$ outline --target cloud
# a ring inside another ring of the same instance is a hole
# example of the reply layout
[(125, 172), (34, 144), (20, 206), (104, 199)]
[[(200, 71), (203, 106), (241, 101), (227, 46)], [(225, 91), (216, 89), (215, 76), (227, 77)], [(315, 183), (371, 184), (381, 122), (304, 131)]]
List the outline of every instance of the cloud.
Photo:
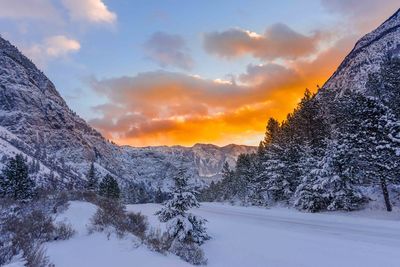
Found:
[(361, 1), (357, 0), (337, 0), (333, 1), (329, 0), (321, 0), (322, 5), (330, 12), (338, 13), (344, 16), (347, 20), (347, 25), (349, 22), (356, 26), (356, 30), (367, 32), (375, 28), (396, 11), (399, 9), (399, 0), (382, 0), (378, 1), (374, 0), (365, 0)]
[(306, 87), (316, 91), (316, 84), (322, 85), (332, 73), (354, 44), (354, 37), (347, 37), (340, 40), (316, 54), (311, 58), (304, 58), (289, 62), (284, 65), (269, 63), (258, 65), (250, 64), (244, 73), (236, 77), (237, 83), (215, 79), (206, 79), (199, 76), (166, 71), (157, 71), (140, 73), (134, 76), (126, 76), (100, 80), (93, 78), (89, 84), (94, 91), (107, 99), (107, 104), (94, 107), (99, 117), (88, 122), (99, 130), (107, 137), (121, 144), (129, 144), (137, 146), (154, 145), (191, 145), (197, 142), (210, 142), (221, 145), (230, 142), (248, 144), (257, 144), (263, 135), (268, 117), (274, 117), (281, 121), (286, 118), (287, 113), (291, 112), (302, 96)]
[(24, 53), (30, 58), (37, 64), (42, 67), (44, 67), (48, 61), (56, 58), (65, 57), (71, 53), (76, 52), (80, 50), (80, 44), (77, 40), (69, 38), (63, 35), (55, 35), (57, 36), (52, 36), (45, 39), (41, 43), (33, 45), (29, 47), (23, 48)]
[(15, 19), (29, 19), (50, 20), (54, 20), (60, 17), (59, 13), (50, 0), (32, 0), (28, 1), (24, 0), (0, 0), (0, 18)]
[(294, 59), (311, 55), (317, 51), (318, 45), (324, 35), (319, 32), (315, 32), (308, 36), (296, 32), (284, 24), (274, 24), (268, 28), (263, 35), (240, 29), (231, 29), (226, 31), (206, 33), (204, 36), (204, 48), (209, 53), (228, 58), (237, 57), (249, 54), (256, 58), (263, 60), (284, 59)]
[(103, 23), (112, 24), (116, 22), (117, 18), (116, 13), (110, 11), (106, 5), (104, 4), (102, 0), (62, 0), (62, 3), (69, 12), (70, 16), (73, 20), (90, 22), (91, 23)]
[(166, 67), (171, 66), (183, 69), (188, 70), (192, 69), (194, 63), (192, 58), (187, 52), (187, 48), (184, 40), (181, 36), (162, 32), (156, 32), (151, 35), (149, 39), (145, 42), (144, 47), (146, 54), (149, 58), (157, 63), (162, 67)]

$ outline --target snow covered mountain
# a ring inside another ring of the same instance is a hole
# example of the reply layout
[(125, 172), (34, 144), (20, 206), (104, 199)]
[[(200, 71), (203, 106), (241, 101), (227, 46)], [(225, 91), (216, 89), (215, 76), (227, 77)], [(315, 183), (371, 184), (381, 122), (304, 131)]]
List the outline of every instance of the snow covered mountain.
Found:
[(370, 33), (367, 34), (358, 41), (353, 49), (346, 57), (335, 72), (323, 86), (321, 92), (328, 90), (345, 90), (350, 89), (365, 93), (366, 89), (366, 84), (368, 80), (368, 75), (377, 72), (386, 58), (400, 55), (400, 9), (395, 13), (376, 29)]
[[(81, 184), (90, 163), (94, 160), (96, 168), (99, 173), (111, 173), (123, 182), (143, 182), (149, 186), (167, 188), (174, 169), (182, 165), (186, 166), (193, 177), (193, 181), (199, 185), (209, 183), (211, 179), (218, 179), (223, 163), (227, 160), (233, 167), (236, 157), (241, 153), (250, 153), (255, 151), (254, 147), (231, 145), (225, 147), (197, 144), (191, 148), (181, 147), (158, 147), (136, 148), (127, 146), (121, 147), (110, 142), (89, 125), (69, 108), (52, 83), (31, 61), (18, 51), (16, 47), (0, 37), (0, 121), (1, 131), (0, 138), (1, 144), (0, 157), (4, 161), (10, 156), (16, 153), (24, 153), (30, 160), (36, 159), (43, 170), (48, 170), (48, 175), (61, 180), (65, 183)], [(45, 175), (37, 175), (38, 179), (46, 179)]]

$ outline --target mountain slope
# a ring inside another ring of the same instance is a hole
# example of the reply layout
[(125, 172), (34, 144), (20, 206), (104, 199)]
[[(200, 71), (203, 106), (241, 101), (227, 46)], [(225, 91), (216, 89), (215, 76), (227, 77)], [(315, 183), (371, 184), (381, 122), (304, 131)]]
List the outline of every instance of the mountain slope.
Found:
[[(210, 182), (213, 178), (218, 179), (222, 165), (226, 160), (233, 166), (239, 153), (250, 153), (255, 151), (254, 147), (230, 145), (222, 148), (216, 146), (198, 144), (191, 148), (181, 147), (158, 147), (136, 148), (126, 146), (120, 147), (111, 143), (89, 125), (69, 108), (52, 83), (34, 64), (7, 41), (0, 37), (0, 125), (15, 138), (5, 135), (3, 141), (10, 143), (10, 139), (18, 139), (18, 143), (24, 143), (17, 150), (39, 161), (57, 174), (56, 176), (74, 185), (82, 185), (86, 173), (90, 162), (94, 161), (97, 171), (102, 174), (111, 173), (124, 183), (131, 182), (141, 182), (152, 187), (168, 188), (169, 183), (175, 169), (181, 165), (185, 165), (192, 177), (193, 181), (200, 185)], [(3, 161), (14, 153), (6, 153), (0, 150), (0, 157), (4, 154)]]
[(335, 72), (323, 86), (321, 92), (328, 90), (343, 90), (350, 89), (365, 93), (366, 89), (366, 84), (368, 80), (368, 75), (378, 71), (381, 67), (382, 62), (388, 57), (400, 54), (400, 9), (395, 13), (376, 29), (370, 33), (367, 34), (358, 41), (353, 49), (346, 57)]

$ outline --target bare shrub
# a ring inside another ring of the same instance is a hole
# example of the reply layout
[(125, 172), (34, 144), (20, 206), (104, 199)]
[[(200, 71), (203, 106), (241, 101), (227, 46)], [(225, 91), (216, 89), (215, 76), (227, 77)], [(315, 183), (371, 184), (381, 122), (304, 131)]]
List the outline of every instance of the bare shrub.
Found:
[(98, 201), (98, 196), (95, 192), (91, 191), (83, 191), (82, 194), (83, 201), (84, 200), (91, 203), (96, 204), (97, 204), (99, 200)]
[(55, 240), (66, 240), (71, 238), (76, 232), (72, 227), (70, 224), (66, 224), (66, 223), (61, 222), (56, 224), (55, 229), (54, 236), (55, 234)]
[(126, 219), (125, 208), (122, 204), (116, 201), (107, 199), (103, 199), (98, 202), (99, 207), (94, 215), (91, 220), (92, 225), (93, 227), (88, 231), (104, 231), (108, 227), (114, 227), (119, 235), (121, 236), (125, 230), (125, 223)]
[(53, 213), (57, 213), (65, 211), (68, 208), (69, 204), (68, 205), (69, 198), (68, 194), (64, 191), (60, 193), (56, 196), (56, 197), (53, 209)]
[(49, 262), (44, 249), (42, 246), (38, 245), (34, 245), (34, 246), (25, 251), (24, 252), (24, 256), (27, 262), (26, 265), (28, 267), (43, 267), (52, 266)]
[(166, 232), (162, 233), (160, 229), (157, 229), (151, 228), (149, 232), (147, 233), (145, 238), (145, 242), (150, 249), (157, 252), (161, 253), (165, 253), (170, 247), (172, 242), (172, 238)]
[(145, 216), (140, 213), (128, 212), (126, 215), (125, 230), (137, 236), (141, 239), (143, 240), (145, 237), (146, 232), (148, 228), (148, 222), (146, 216)]
[(63, 239), (64, 240), (70, 238), (74, 232), (70, 225), (62, 223), (55, 226), (53, 223), (53, 219), (50, 215), (50, 209), (47, 213), (42, 210), (37, 209), (30, 211), (31, 206), (16, 206), (9, 210), (8, 216), (1, 216), (0, 233), (2, 241), (0, 243), (0, 265), (7, 263), (16, 255), (22, 253), (27, 262), (27, 267), (46, 266), (50, 266), (43, 250), (40, 245), (44, 242), (59, 239)]
[(193, 242), (181, 242), (177, 240), (175, 240), (172, 244), (170, 250), (170, 252), (178, 256), (185, 261), (194, 265), (206, 265), (207, 263), (207, 259), (206, 259), (203, 251), (199, 245)]
[(52, 222), (52, 218), (40, 210), (34, 210), (29, 214), (25, 216), (19, 216), (13, 215), (6, 219), (3, 226), (5, 231), (13, 234), (11, 241), (16, 249), (21, 249), (25, 251), (27, 249), (37, 242), (44, 242), (52, 240), (54, 236), (54, 232), (55, 228)]

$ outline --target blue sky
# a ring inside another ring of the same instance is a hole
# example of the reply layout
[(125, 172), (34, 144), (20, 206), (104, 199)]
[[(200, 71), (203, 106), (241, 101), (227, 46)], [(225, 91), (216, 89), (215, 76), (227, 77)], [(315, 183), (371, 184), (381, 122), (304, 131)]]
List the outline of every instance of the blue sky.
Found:
[[(219, 144), (237, 142), (255, 144), (264, 132), (263, 125), (269, 115), (281, 118), (291, 109), (308, 83), (298, 82), (292, 91), (284, 91), (291, 103), (283, 108), (276, 107), (280, 102), (270, 94), (263, 94), (260, 101), (248, 100), (231, 100), (229, 90), (248, 99), (247, 91), (260, 91), (257, 81), (269, 92), (282, 95), (279, 90), (262, 78), (279, 74), (299, 71), (304, 61), (313, 62), (324, 52), (328, 53), (340, 44), (340, 52), (336, 51), (325, 73), (320, 73), (308, 82), (311, 87), (329, 77), (328, 73), (334, 70), (334, 66), (351, 48), (357, 38), (376, 27), (397, 8), (396, 1), (364, 1), (362, 6), (358, 0), (254, 1), (176, 1), (76, 0), (0, 0), (0, 34), (16, 45), (42, 69), (54, 83), (71, 108), (104, 134), (120, 143), (139, 145), (158, 144), (181, 144), (188, 145), (198, 142), (213, 142)], [(245, 109), (257, 109), (256, 122), (246, 130), (245, 124), (235, 128), (230, 119), (222, 118), (225, 113), (229, 118)], [(165, 102), (146, 93), (156, 87), (162, 92), (161, 84), (154, 85), (137, 78), (140, 73), (156, 81), (173, 83), (171, 94)], [(180, 137), (189, 129), (181, 124), (210, 126), (213, 120), (219, 123), (215, 128), (224, 133), (208, 136), (204, 133), (189, 139)], [(193, 114), (190, 109), (194, 102), (185, 92), (192, 96), (195, 89), (204, 97), (198, 108), (206, 111)], [(214, 103), (209, 89), (227, 91), (225, 95), (220, 95), (222, 103), (225, 99), (233, 103), (225, 106)], [(125, 102), (120, 99), (124, 93), (146, 102), (143, 107), (141, 101)], [(280, 43), (272, 38), (281, 38), (293, 44), (280, 50)], [(187, 86), (178, 92), (184, 96), (177, 99), (173, 92), (177, 84)], [(160, 72), (168, 75), (167, 81), (160, 78)], [(227, 83), (222, 89), (216, 79)], [(194, 77), (200, 81), (181, 81)], [(254, 74), (254, 70), (264, 75), (260, 78)], [(283, 89), (289, 85), (278, 83)], [(116, 107), (123, 109), (114, 113)]]

